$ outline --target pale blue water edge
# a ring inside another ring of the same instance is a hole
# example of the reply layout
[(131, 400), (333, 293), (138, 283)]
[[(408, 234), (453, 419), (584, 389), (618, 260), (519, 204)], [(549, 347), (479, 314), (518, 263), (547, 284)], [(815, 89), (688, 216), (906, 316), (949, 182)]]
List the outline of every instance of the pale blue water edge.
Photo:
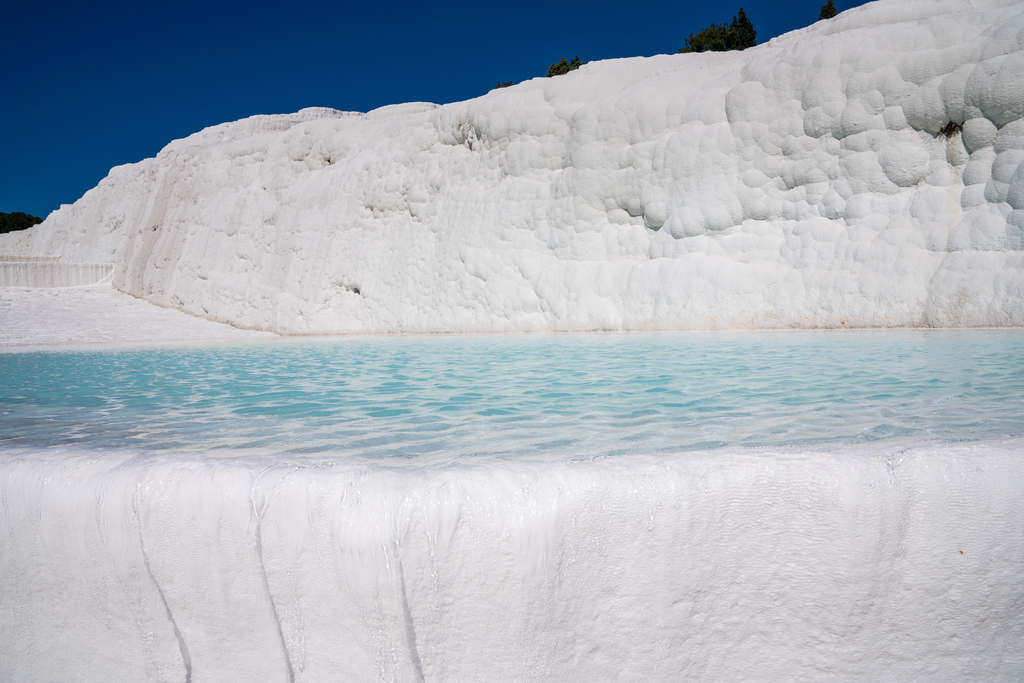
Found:
[(966, 440), (1024, 436), (1024, 330), (898, 331), (514, 336), (459, 336), (277, 340), (226, 345), (32, 352), (0, 354), (0, 448), (48, 448), (216, 451), (254, 449), (292, 455), (325, 453), (368, 457), (656, 454), (708, 448), (860, 443), (893, 440)]

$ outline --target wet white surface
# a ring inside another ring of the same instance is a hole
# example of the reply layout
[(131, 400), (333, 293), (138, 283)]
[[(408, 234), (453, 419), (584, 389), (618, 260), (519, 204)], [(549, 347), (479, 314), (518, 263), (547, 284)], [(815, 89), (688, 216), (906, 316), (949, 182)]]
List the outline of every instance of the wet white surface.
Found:
[(274, 336), (269, 333), (250, 331), (192, 316), (180, 311), (160, 307), (117, 291), (108, 284), (82, 287), (56, 288), (0, 288), (0, 349), (11, 350), (58, 345), (126, 344), (247, 338), (257, 336)]

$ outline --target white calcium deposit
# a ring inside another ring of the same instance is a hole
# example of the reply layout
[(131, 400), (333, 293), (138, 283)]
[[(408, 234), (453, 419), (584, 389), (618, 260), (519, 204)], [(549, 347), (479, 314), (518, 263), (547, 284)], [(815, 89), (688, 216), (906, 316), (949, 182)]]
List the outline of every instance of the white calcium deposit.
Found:
[(307, 464), (255, 459), (51, 452), (2, 453), (0, 526), (0, 679), (7, 681), (445, 681), (449, 682), (592, 681), (1020, 681), (1024, 667), (1021, 585), (1024, 581), (1024, 462), (1018, 442), (891, 449), (705, 452), (666, 457), (625, 456), (587, 461), (492, 461), (426, 465), (345, 460)]
[[(590, 63), (565, 76), (535, 79), (446, 107), (414, 102), (357, 114), (318, 108), (218, 125), (168, 145), (154, 159), (116, 168), (81, 200), (52, 214), (41, 227), (0, 240), (0, 253), (58, 257), (73, 262), (114, 262), (114, 287), (149, 301), (233, 325), (288, 333), (659, 329), (1024, 324), (1024, 6), (1016, 0), (890, 0), (861, 7), (742, 52), (665, 55)], [(963, 130), (942, 133), (951, 122)]]
[(0, 353), (44, 349), (55, 346), (74, 347), (202, 342), (272, 336), (268, 333), (243, 330), (186, 315), (178, 311), (162, 308), (112, 290), (108, 283), (90, 286), (17, 288), (0, 286)]

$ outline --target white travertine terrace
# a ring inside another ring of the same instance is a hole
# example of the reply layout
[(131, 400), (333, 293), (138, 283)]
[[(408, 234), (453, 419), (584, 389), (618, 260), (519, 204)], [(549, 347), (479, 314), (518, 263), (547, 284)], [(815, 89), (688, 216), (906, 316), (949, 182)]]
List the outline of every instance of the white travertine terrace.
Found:
[(0, 453), (0, 673), (5, 681), (445, 681), (714, 681), (1020, 681), (1024, 666), (1022, 487), (1024, 464), (1020, 442), (926, 445), (903, 449), (856, 447), (833, 452), (761, 450), (547, 462), (490, 459), (426, 466), (341, 459), (318, 463), (180, 455), (74, 452)]
[[(315, 109), (288, 116), (261, 116), (210, 128), (168, 145), (156, 158), (118, 168), (75, 204), (53, 213), (42, 226), (1, 243), (4, 252), (116, 263), (114, 285), (128, 294), (235, 325), (287, 333), (1022, 325), (1024, 316), (1024, 10), (1018, 2), (908, 1), (869, 4), (744, 52), (665, 55), (595, 62), (567, 76), (534, 80), (450, 105), (400, 104), (362, 115)], [(964, 131), (939, 133), (951, 121)]]
[[(1024, 5), (1018, 1), (888, 0), (859, 8), (740, 53), (671, 55), (590, 63), (565, 76), (537, 79), (450, 106), (410, 103), (361, 114), (317, 109), (222, 124), (170, 144), (153, 159), (115, 168), (96, 188), (29, 231), (0, 236), (5, 283), (65, 285), (95, 274), (72, 264), (113, 264), (113, 288), (173, 310), (160, 309), (101, 285), (40, 289), (0, 288), (0, 351), (80, 343), (136, 343), (270, 336), (210, 323), (286, 333), (1024, 325)], [(112, 449), (0, 445), (0, 681), (355, 681), (463, 682), (634, 681), (1024, 681), (1024, 438), (714, 450), (585, 458), (290, 458), (274, 452)]]
[(32, 230), (0, 238), (0, 254), (114, 264), (113, 285), (121, 291), (213, 320), (284, 333), (665, 329), (1024, 324), (1024, 6), (1015, 1), (893, 0), (860, 7), (743, 52), (666, 55), (591, 63), (565, 76), (532, 80), (449, 106), (409, 103), (360, 114), (314, 109), (223, 124), (171, 143), (154, 158), (114, 169), (97, 187)]

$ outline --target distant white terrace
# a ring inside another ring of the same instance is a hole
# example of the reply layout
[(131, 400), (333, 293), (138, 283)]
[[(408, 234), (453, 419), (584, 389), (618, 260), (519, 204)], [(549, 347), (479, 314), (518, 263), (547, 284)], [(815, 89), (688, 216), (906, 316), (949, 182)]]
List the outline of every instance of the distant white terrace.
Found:
[(286, 333), (587, 330), (1022, 325), (1024, 317), (1024, 9), (1019, 1), (893, 0), (866, 5), (742, 52), (665, 55), (590, 63), (565, 76), (535, 79), (446, 107), (414, 102), (359, 115), (320, 108), (223, 124), (171, 143), (154, 158), (115, 169), (95, 188), (30, 231), (0, 239), (0, 254), (114, 264), (113, 287), (154, 303), (236, 326)]

